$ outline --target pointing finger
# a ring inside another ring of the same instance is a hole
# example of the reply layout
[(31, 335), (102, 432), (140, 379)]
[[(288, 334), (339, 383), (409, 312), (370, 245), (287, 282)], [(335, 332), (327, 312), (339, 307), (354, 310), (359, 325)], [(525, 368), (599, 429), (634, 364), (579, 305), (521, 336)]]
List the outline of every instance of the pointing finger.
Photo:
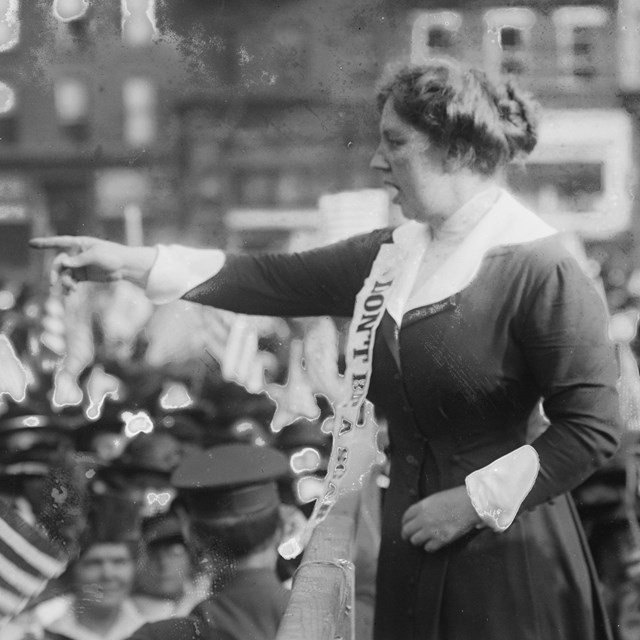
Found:
[(54, 236), (50, 237), (38, 237), (30, 239), (29, 242), (30, 247), (38, 249), (56, 249), (61, 250), (82, 249), (86, 242), (86, 238), (75, 236)]

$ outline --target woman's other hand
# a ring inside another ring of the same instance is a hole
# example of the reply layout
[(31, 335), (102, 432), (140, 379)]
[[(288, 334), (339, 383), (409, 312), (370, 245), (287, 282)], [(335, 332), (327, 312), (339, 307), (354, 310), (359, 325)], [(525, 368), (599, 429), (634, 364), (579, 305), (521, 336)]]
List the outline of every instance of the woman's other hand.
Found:
[(51, 284), (60, 284), (65, 292), (74, 291), (79, 281), (99, 282), (110, 282), (125, 279), (145, 288), (149, 273), (156, 256), (156, 249), (152, 247), (132, 247), (91, 237), (77, 236), (53, 236), (49, 237), (33, 238), (29, 243), (32, 248), (43, 249), (53, 249), (60, 251), (52, 263)]
[(438, 550), (466, 534), (482, 522), (475, 510), (466, 491), (466, 487), (462, 486), (436, 493), (423, 499), (409, 507), (402, 517), (402, 538), (417, 546), (423, 546), (426, 551), (433, 552)]

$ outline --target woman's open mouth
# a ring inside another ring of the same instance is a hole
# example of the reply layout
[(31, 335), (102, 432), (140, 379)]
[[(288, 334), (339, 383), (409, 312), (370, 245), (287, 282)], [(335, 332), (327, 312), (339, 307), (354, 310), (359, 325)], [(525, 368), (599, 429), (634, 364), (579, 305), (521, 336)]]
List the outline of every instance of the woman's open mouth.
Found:
[(384, 182), (385, 186), (389, 194), (391, 202), (398, 204), (399, 202), (399, 191), (398, 187), (394, 184), (389, 182)]

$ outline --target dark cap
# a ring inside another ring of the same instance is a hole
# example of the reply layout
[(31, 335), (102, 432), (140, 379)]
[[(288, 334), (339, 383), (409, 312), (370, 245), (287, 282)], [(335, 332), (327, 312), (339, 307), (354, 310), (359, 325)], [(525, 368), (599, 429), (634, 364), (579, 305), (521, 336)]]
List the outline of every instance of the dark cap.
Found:
[(172, 484), (178, 491), (179, 496), (183, 498), (192, 517), (202, 519), (212, 519), (229, 516), (253, 514), (277, 507), (280, 503), (277, 481), (288, 475), (288, 461), (284, 455), (272, 448), (239, 443), (218, 446), (186, 457), (172, 475)]
[(69, 431), (56, 421), (52, 416), (39, 414), (26, 414), (0, 418), (0, 475), (18, 475), (39, 476), (48, 474), (52, 464), (61, 459), (65, 453), (72, 449), (72, 441)]
[(167, 513), (143, 519), (142, 524), (142, 538), (147, 545), (153, 545), (159, 543), (174, 541), (179, 541), (184, 542), (183, 529), (179, 517), (174, 513)]
[(91, 494), (90, 503), (86, 517), (86, 526), (81, 539), (81, 546), (84, 551), (94, 544), (107, 543), (138, 542), (141, 534), (141, 520), (140, 511), (137, 505), (123, 496), (108, 493), (104, 494)]
[[(117, 416), (113, 416), (105, 417), (103, 416), (95, 420), (88, 420), (84, 423), (78, 426), (73, 432), (75, 447), (77, 451), (92, 452), (96, 451), (100, 447), (95, 443), (99, 437), (107, 434), (112, 435), (114, 440), (118, 437), (123, 444), (126, 439), (123, 433), (124, 427), (124, 422)], [(116, 452), (119, 456), (120, 451)]]
[(166, 476), (168, 482), (171, 472), (177, 467), (181, 457), (181, 448), (178, 440), (168, 432), (153, 432), (146, 434), (139, 434), (128, 442), (119, 458), (114, 461), (113, 466), (132, 474), (146, 472)]

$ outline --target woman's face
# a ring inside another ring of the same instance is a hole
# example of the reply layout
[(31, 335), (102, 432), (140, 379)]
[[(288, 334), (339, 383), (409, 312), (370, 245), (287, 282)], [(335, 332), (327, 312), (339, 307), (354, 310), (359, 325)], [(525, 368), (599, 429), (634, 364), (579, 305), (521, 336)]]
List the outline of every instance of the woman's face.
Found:
[(404, 216), (422, 222), (436, 222), (452, 213), (451, 175), (443, 171), (443, 153), (431, 145), (427, 136), (402, 120), (393, 107), (392, 100), (388, 99), (380, 117), (380, 142), (371, 162), (371, 167), (380, 171), (385, 185), (392, 190), (392, 201), (401, 206)]
[(92, 546), (78, 559), (72, 571), (74, 591), (83, 605), (99, 608), (118, 608), (130, 594), (133, 582), (135, 567), (129, 546), (124, 543), (99, 543)]

